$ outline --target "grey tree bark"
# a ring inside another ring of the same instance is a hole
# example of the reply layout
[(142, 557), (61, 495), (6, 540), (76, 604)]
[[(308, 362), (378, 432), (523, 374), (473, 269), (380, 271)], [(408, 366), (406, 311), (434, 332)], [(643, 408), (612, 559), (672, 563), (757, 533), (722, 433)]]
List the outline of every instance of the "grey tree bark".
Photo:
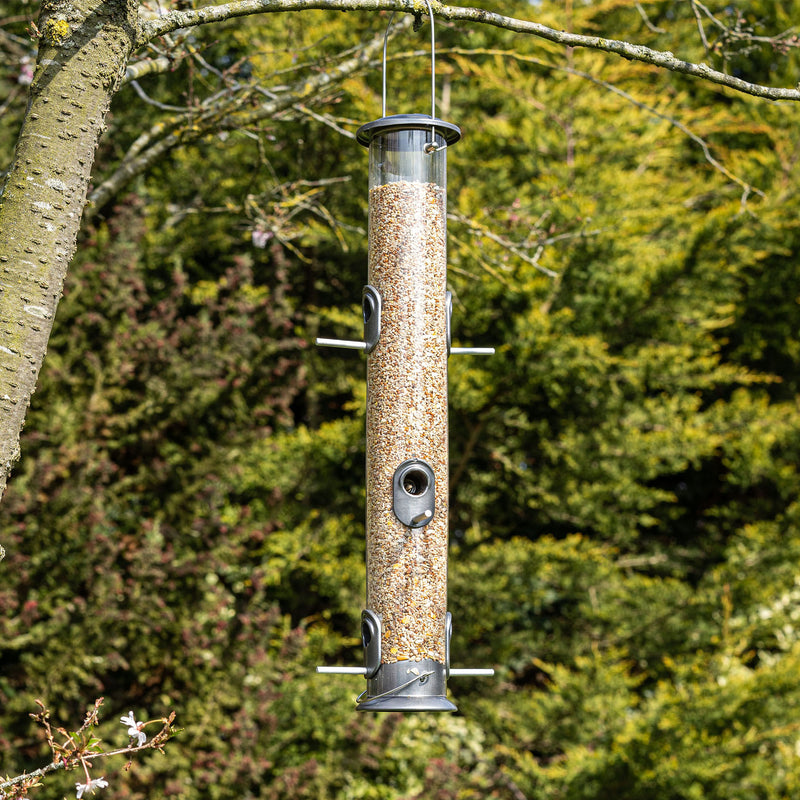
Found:
[(0, 202), (0, 495), (4, 490), (9, 472), (19, 453), (19, 437), (44, 356), (66, 273), (74, 251), (96, 149), (112, 97), (118, 87), (128, 59), (137, 38), (138, 20), (136, 0), (78, 0), (43, 4), (39, 22), (39, 50), (28, 108)]

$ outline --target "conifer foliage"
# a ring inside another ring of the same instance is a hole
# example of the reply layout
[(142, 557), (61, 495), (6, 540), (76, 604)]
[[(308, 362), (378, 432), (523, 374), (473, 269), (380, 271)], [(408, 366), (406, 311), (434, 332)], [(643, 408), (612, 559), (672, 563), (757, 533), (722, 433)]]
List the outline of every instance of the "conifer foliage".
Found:
[[(362, 679), (314, 675), (317, 663), (360, 664), (359, 616), (364, 600), (364, 369), (358, 354), (315, 351), (315, 335), (360, 336), (359, 295), (366, 273), (366, 154), (351, 138), (356, 127), (380, 113), (380, 79), (375, 68), (266, 119), (242, 111), (384, 30), (388, 17), (314, 12), (315, 26), (288, 14), (194, 32), (187, 56), (118, 96), (97, 176), (110, 175), (143, 134), (235, 84), (258, 87), (218, 113), (204, 114), (85, 225), (23, 440), (23, 454), (0, 509), (4, 561), (0, 562), (0, 774), (33, 770), (47, 755), (30, 715), (40, 698), (58, 719), (79, 718), (102, 695), (111, 721), (97, 733), (110, 740), (122, 714), (133, 720), (175, 715), (180, 734), (98, 788), (103, 797), (223, 800), (245, 797), (470, 800), (489, 797), (547, 800), (780, 800), (800, 793), (800, 418), (798, 414), (798, 111), (597, 54), (514, 38), (506, 32), (459, 23), (437, 27), (441, 115), (463, 126), (465, 138), (448, 152), (449, 270), (455, 342), (498, 346), (489, 360), (456, 355), (450, 359), (452, 658), (456, 666), (495, 666), (496, 679), (452, 679), (457, 716), (359, 715), (352, 710)], [(698, 2), (611, 2), (535, 5), (542, 23), (583, 32), (605, 31), (757, 80), (792, 83), (798, 66), (790, 25), (800, 11), (793, 2), (708, 7)], [(428, 63), (411, 31), (393, 41), (391, 112), (428, 111)], [(50, 776), (41, 797), (74, 792), (75, 773)]]

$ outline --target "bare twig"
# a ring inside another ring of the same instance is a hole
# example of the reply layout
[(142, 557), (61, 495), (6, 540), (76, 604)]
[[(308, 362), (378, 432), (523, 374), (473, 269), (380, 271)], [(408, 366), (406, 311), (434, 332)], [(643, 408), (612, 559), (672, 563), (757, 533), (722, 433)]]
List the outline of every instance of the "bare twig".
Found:
[[(268, 92), (252, 85), (232, 87), (228, 105), (219, 106), (215, 103), (197, 108), (197, 116), (192, 118), (192, 127), (184, 125), (184, 115), (167, 123), (159, 123), (137, 139), (114, 172), (95, 188), (89, 196), (84, 218), (90, 218), (112, 198), (131, 179), (145, 170), (176, 146), (198, 139), (212, 131), (241, 129), (286, 110), (306, 105), (306, 101), (370, 65), (372, 57), (383, 47), (383, 32), (365, 45), (354, 55), (327, 71), (301, 79), (281, 93)], [(242, 110), (253, 93), (263, 93), (269, 99), (254, 109)], [(409, 19), (395, 27), (396, 32), (409, 27), (413, 20)]]
[(554, 278), (558, 277), (558, 273), (543, 266), (538, 262), (544, 250), (544, 244), (538, 244), (535, 255), (531, 256), (516, 244), (485, 227), (474, 220), (462, 215), (450, 213), (448, 218), (466, 225), (474, 235), (489, 239), (549, 277)]
[(613, 84), (596, 77), (586, 72), (567, 66), (546, 62), (538, 58), (513, 52), (493, 49), (472, 49), (452, 48), (445, 51), (456, 55), (492, 55), (537, 65), (546, 69), (564, 72), (589, 81), (619, 96), (643, 111), (668, 123), (683, 133), (700, 147), (706, 160), (715, 169), (742, 188), (744, 201), (752, 193), (765, 197), (764, 193), (733, 173), (714, 157), (707, 142), (683, 123), (671, 116), (639, 100)]
[[(773, 100), (800, 100), (800, 90), (755, 84), (717, 70), (704, 63), (696, 63), (683, 60), (668, 51), (661, 51), (624, 41), (557, 30), (533, 21), (519, 19), (478, 8), (450, 6), (433, 2), (433, 10), (436, 15), (447, 20), (457, 20), (487, 24), (514, 32), (530, 35), (567, 47), (582, 47), (615, 54), (623, 58), (644, 63), (674, 72), (700, 78), (742, 93)], [(146, 22), (142, 25), (138, 44), (144, 44), (166, 33), (181, 28), (191, 27), (254, 14), (319, 9), (372, 11), (383, 10), (398, 10), (416, 15), (419, 11), (413, 0), (235, 0), (230, 3), (185, 11), (173, 11), (156, 20)]]
[(634, 4), (636, 9), (642, 18), (643, 22), (650, 31), (656, 33), (666, 33), (665, 29), (659, 27), (653, 24), (642, 5), (637, 0)]
[(187, 112), (192, 110), (186, 107), (178, 107), (162, 103), (150, 97), (141, 87), (137, 80), (128, 81), (138, 96), (146, 103), (164, 111), (181, 112)]
[(694, 1), (696, 0), (690, 0), (690, 4), (696, 20), (699, 36), (707, 53), (710, 52), (710, 45), (706, 36), (699, 8), (699, 4)]

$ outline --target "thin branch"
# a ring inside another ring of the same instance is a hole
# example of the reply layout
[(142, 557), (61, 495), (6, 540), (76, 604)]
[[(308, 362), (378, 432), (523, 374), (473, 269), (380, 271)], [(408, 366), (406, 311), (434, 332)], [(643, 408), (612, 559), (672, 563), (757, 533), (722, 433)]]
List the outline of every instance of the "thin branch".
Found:
[(690, 4), (696, 20), (699, 35), (704, 47), (706, 53), (710, 52), (711, 47), (705, 33), (701, 16), (698, 6), (699, 4), (694, 1), (696, 0), (690, 0)]
[[(800, 46), (800, 40), (794, 33), (794, 28), (790, 28), (782, 33), (772, 36), (755, 35), (755, 24), (749, 24), (741, 10), (730, 7), (725, 11), (729, 15), (733, 14), (734, 18), (730, 24), (717, 18), (711, 10), (698, 0), (689, 0), (696, 19), (699, 33), (707, 53), (713, 53), (721, 57), (724, 69), (728, 70), (728, 64), (731, 59), (747, 56), (761, 45), (767, 45), (775, 51), (785, 54), (790, 49)], [(716, 30), (716, 39), (710, 43), (703, 26), (703, 15)]]
[(130, 84), (136, 93), (144, 102), (157, 108), (162, 111), (166, 111), (186, 113), (192, 110), (190, 108), (174, 106), (162, 103), (150, 97), (141, 87), (137, 80), (131, 80)]
[(127, 66), (124, 78), (125, 82), (137, 80), (147, 75), (167, 72), (172, 68), (173, 62), (164, 55), (154, 59), (143, 59)]
[[(449, 483), (449, 491), (452, 496), (455, 492), (467, 467), (480, 438), (487, 421), (487, 417), (482, 415), (476, 424), (472, 425), (467, 441), (463, 448), (459, 462), (454, 471), (452, 472)], [(495, 404), (497, 400), (497, 393), (495, 393), (490, 402), (485, 405), (488, 407)]]
[(511, 241), (495, 233), (486, 227), (463, 215), (450, 213), (447, 218), (465, 224), (474, 235), (487, 238), (499, 245), (547, 276), (553, 278), (558, 277), (558, 273), (543, 266), (538, 262), (544, 250), (544, 245), (540, 244), (537, 248), (535, 255), (531, 257)]
[[(157, 750), (162, 751), (163, 746), (173, 734), (172, 727), (175, 717), (175, 712), (171, 712), (170, 716), (166, 719), (162, 718), (163, 728), (145, 743), (140, 745), (129, 745), (107, 751), (92, 752), (90, 756), (92, 760), (109, 758), (120, 755), (130, 755), (147, 750)], [(0, 782), (0, 797), (4, 796), (6, 790), (25, 782), (41, 778), (52, 772), (64, 769), (72, 769), (77, 765), (76, 756), (63, 757), (63, 754), (52, 762), (31, 772), (27, 772)], [(52, 736), (49, 734), (49, 739), (52, 747)], [(85, 729), (85, 725), (80, 730)]]
[(680, 121), (636, 99), (626, 92), (612, 84), (597, 78), (589, 74), (578, 71), (572, 71), (577, 75), (591, 81), (624, 99), (649, 114), (665, 121), (682, 132), (702, 149), (705, 158), (712, 167), (742, 188), (745, 198), (752, 192), (762, 197), (766, 196), (764, 192), (754, 187), (731, 172), (713, 156), (707, 143)]
[[(514, 32), (530, 35), (567, 47), (582, 47), (615, 54), (625, 59), (644, 63), (674, 72), (700, 78), (745, 94), (772, 100), (800, 101), (800, 90), (755, 84), (714, 69), (704, 63), (696, 63), (682, 60), (669, 51), (660, 51), (623, 41), (556, 30), (536, 22), (518, 19), (478, 8), (449, 6), (433, 2), (433, 12), (443, 19), (473, 22), (490, 25)], [(419, 15), (420, 11), (414, 0), (236, 0), (230, 3), (193, 10), (169, 12), (159, 19), (146, 22), (141, 27), (139, 45), (177, 29), (197, 26), (254, 14), (309, 10), (315, 9), (375, 11), (384, 10), (397, 10)]]
[(343, 128), (330, 116), (317, 113), (304, 104), (298, 103), (292, 107), (302, 114), (310, 117), (316, 121), (330, 127), (336, 132), (345, 137), (354, 140), (356, 139), (356, 135), (352, 132)]
[[(196, 141), (212, 131), (240, 129), (299, 105), (369, 65), (372, 58), (383, 47), (383, 32), (363, 47), (358, 54), (329, 70), (300, 80), (286, 92), (276, 95), (255, 109), (245, 112), (240, 111), (253, 91), (259, 91), (261, 87), (248, 87), (250, 91), (234, 98), (228, 107), (201, 109), (197, 118), (193, 119), (191, 128), (181, 125), (182, 119), (154, 126), (148, 134), (139, 138), (114, 172), (94, 189), (89, 196), (84, 217), (90, 218), (134, 177), (144, 171), (173, 148), (191, 141)], [(396, 33), (410, 26), (412, 19), (408, 19), (395, 27)], [(171, 131), (151, 145), (146, 138), (160, 136), (171, 127)]]
[(637, 0), (634, 4), (636, 9), (642, 18), (643, 21), (646, 26), (651, 32), (661, 34), (666, 33), (666, 30), (655, 25), (651, 21), (645, 10)]
[(6, 99), (0, 107), (0, 115), (3, 115), (17, 97), (18, 95), (24, 89), (18, 85), (12, 88), (8, 95)]
[(765, 198), (765, 193), (734, 174), (714, 157), (707, 142), (678, 120), (638, 100), (617, 86), (583, 71), (567, 66), (549, 63), (535, 57), (497, 49), (475, 49), (451, 48), (441, 53), (472, 56), (477, 55), (503, 56), (502, 57), (536, 65), (551, 70), (561, 71), (589, 81), (617, 95), (641, 110), (672, 125), (698, 145), (703, 152), (705, 158), (712, 167), (742, 188), (744, 198), (753, 193)]
[(67, 761), (56, 761), (30, 772), (24, 773), (0, 783), (0, 792), (2, 792), (24, 782), (41, 778), (52, 772), (72, 766)]
[[(451, 230), (448, 234), (448, 240), (453, 246), (462, 250), (470, 254), (471, 258), (477, 262), (479, 266), (500, 283), (510, 289), (513, 289), (511, 282), (489, 263), (490, 262), (479, 254), (473, 253), (468, 244), (462, 240), (454, 233)], [(449, 270), (465, 276), (473, 280), (478, 280), (478, 275), (470, 272), (464, 269), (453, 266), (448, 266)]]

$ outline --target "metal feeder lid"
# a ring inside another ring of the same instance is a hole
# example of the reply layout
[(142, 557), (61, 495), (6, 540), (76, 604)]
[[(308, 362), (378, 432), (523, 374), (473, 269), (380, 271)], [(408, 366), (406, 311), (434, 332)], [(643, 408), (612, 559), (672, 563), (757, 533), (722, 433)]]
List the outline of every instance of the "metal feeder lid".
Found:
[(444, 139), (448, 146), (456, 143), (461, 137), (461, 132), (457, 125), (423, 114), (401, 114), (379, 118), (360, 127), (356, 134), (357, 141), (362, 145), (368, 147), (375, 136), (387, 132), (401, 130), (427, 130), (434, 128)]

